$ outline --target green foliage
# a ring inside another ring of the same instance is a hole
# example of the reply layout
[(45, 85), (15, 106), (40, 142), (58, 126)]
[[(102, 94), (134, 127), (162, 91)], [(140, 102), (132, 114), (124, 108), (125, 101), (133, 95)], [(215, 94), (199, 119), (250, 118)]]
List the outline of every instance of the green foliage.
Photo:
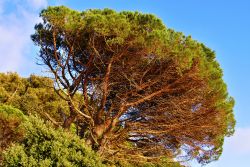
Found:
[(11, 147), (4, 151), (4, 155), (3, 166), (39, 166), (43, 167), (50, 166), (62, 166), (69, 167), (73, 166), (94, 167), (99, 167), (104, 166), (101, 161), (98, 157), (96, 153), (86, 146), (84, 140), (79, 139), (79, 137), (73, 134), (65, 132), (60, 128), (55, 130), (50, 123), (43, 123), (45, 122), (31, 115), (27, 120), (24, 121), (22, 125), (26, 131), (24, 138), (21, 142), (15, 144)]
[(24, 129), (20, 126), (23, 119), (24, 121), (25, 117), (21, 111), (17, 109), (10, 106), (0, 104), (0, 163), (2, 159), (2, 152), (7, 148), (13, 143), (21, 141), (23, 137), (24, 133)]
[(54, 91), (53, 85), (53, 81), (49, 78), (32, 75), (28, 78), (23, 78), (19, 76), (15, 73), (9, 73), (5, 74), (0, 72), (0, 103), (4, 104), (11, 105), (23, 111), (25, 115), (35, 114), (39, 114), (43, 119), (48, 119), (46, 114), (54, 119), (59, 122), (63, 120), (59, 112), (60, 110), (67, 114), (68, 112), (67, 103), (61, 99), (59, 97)]
[(25, 118), (24, 114), (20, 110), (15, 108), (11, 106), (0, 104), (0, 113), (5, 115), (6, 117), (6, 119), (14, 117), (17, 117), (21, 120)]

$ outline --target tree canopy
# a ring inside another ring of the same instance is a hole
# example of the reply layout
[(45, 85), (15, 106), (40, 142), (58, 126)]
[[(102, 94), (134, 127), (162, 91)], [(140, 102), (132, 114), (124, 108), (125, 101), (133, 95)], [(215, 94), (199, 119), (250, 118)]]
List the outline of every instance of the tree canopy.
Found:
[(49, 7), (42, 11), (40, 15), (43, 21), (35, 26), (35, 33), (31, 36), (34, 43), (40, 47), (39, 56), (41, 61), (50, 71), (53, 76), (55, 90), (60, 97), (67, 102), (70, 114), (65, 120), (63, 127), (67, 128), (74, 123), (79, 129), (78, 135), (86, 139), (88, 143), (104, 157), (125, 159), (129, 161), (159, 161), (166, 157), (179, 159), (183, 161), (195, 159), (204, 164), (218, 159), (222, 151), (224, 137), (233, 135), (235, 122), (233, 114), (234, 99), (228, 95), (226, 84), (222, 81), (223, 72), (215, 58), (215, 52), (204, 45), (187, 36), (166, 27), (159, 18), (153, 15), (127, 11), (117, 12), (109, 9), (97, 10), (88, 10), (80, 12), (61, 6), (59, 7)]

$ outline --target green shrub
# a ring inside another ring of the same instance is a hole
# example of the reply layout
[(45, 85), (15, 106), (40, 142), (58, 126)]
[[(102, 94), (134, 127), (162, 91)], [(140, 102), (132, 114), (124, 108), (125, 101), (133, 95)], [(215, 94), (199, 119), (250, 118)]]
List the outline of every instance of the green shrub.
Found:
[(67, 116), (68, 111), (68, 107), (67, 103), (58, 96), (54, 91), (53, 84), (53, 80), (45, 77), (38, 76), (32, 75), (28, 78), (24, 78), (20, 77), (17, 73), (0, 73), (0, 104), (10, 105), (21, 110), (24, 114), (28, 115), (32, 114), (35, 115), (39, 115), (42, 119), (48, 120), (48, 114), (55, 122), (62, 123), (63, 119), (61, 115), (63, 112)]
[(19, 110), (10, 106), (0, 104), (0, 163), (2, 159), (2, 151), (9, 147), (12, 143), (19, 142), (21, 141), (24, 135), (24, 129), (20, 126), (23, 119), (24, 120), (25, 118), (22, 112)]
[(44, 123), (44, 121), (33, 116), (30, 116), (29, 119), (25, 120), (22, 124), (26, 132), (23, 140), (19, 144), (15, 144), (11, 147), (4, 151), (3, 156), (4, 157), (2, 165), (5, 166), (40, 166), (44, 167), (51, 166), (58, 166), (69, 167), (74, 166), (89, 167), (98, 167), (105, 166), (101, 161), (97, 154), (84, 144), (84, 140), (82, 140), (77, 136), (73, 134), (65, 132), (60, 128), (56, 130), (53, 127), (50, 123)]

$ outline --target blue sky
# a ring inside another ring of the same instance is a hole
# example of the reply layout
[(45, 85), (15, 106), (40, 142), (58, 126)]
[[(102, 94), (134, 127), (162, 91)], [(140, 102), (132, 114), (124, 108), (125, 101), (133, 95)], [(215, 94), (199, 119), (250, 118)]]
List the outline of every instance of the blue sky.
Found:
[(41, 74), (45, 73), (44, 69), (35, 64), (36, 60), (37, 50), (32, 43), (30, 39), (30, 34), (32, 34), (34, 25), (39, 21), (39, 11), (43, 8), (49, 5), (65, 5), (71, 8), (79, 10), (83, 10), (91, 8), (111, 8), (119, 11), (124, 10), (134, 10), (146, 13), (153, 13), (162, 19), (166, 26), (182, 32), (187, 35), (191, 35), (195, 39), (205, 44), (216, 52), (217, 58), (224, 72), (224, 79), (228, 86), (230, 95), (236, 99), (235, 114), (237, 122), (236, 131), (234, 136), (225, 140), (224, 151), (219, 161), (209, 164), (208, 167), (245, 167), (249, 166), (250, 150), (250, 87), (250, 0), (209, 0), (205, 1), (197, 0), (123, 0), (0, 0), (0, 72), (15, 71), (23, 76), (27, 76), (32, 73)]

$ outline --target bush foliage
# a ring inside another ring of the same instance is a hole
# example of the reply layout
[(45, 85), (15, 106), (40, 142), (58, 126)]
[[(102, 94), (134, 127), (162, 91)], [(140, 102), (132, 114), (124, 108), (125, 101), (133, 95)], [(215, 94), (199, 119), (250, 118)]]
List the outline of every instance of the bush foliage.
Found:
[(24, 132), (23, 127), (22, 129), (20, 125), (23, 118), (24, 120), (24, 116), (21, 111), (10, 106), (0, 104), (0, 162), (2, 158), (2, 157), (1, 153), (7, 148), (14, 142), (18, 142), (23, 138)]
[(5, 74), (0, 72), (0, 103), (14, 106), (14, 107), (19, 109), (24, 112), (24, 114), (28, 115), (33, 114), (37, 114), (44, 119), (48, 119), (48, 116), (56, 122), (62, 122), (64, 118), (60, 115), (63, 111), (67, 116), (68, 110), (67, 103), (61, 99), (54, 91), (53, 84), (53, 80), (46, 77), (37, 76), (33, 75), (27, 78), (20, 77), (17, 73), (9, 73)]
[(101, 161), (97, 154), (84, 144), (85, 142), (75, 135), (64, 131), (60, 128), (55, 130), (51, 123), (44, 123), (44, 121), (38, 118), (33, 116), (29, 116), (21, 125), (25, 131), (25, 135), (22, 141), (18, 143), (16, 143), (11, 147), (4, 151), (3, 156), (3, 166), (39, 166), (43, 167), (50, 166), (60, 166), (71, 167), (75, 166), (92, 167), (100, 167), (105, 166)]

